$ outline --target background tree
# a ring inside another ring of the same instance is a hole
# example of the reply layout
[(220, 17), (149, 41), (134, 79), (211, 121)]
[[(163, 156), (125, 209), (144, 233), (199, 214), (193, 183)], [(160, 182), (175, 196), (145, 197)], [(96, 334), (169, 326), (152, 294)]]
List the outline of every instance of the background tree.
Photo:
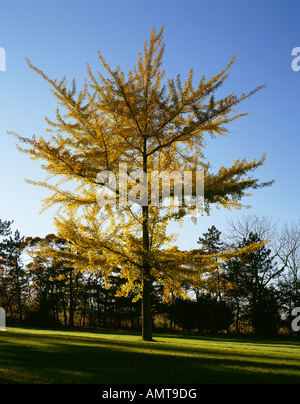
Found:
[(14, 221), (10, 221), (2, 220), (0, 218), (0, 236), (7, 236), (11, 235), (11, 226), (13, 222)]
[[(25, 241), (28, 248), (28, 254), (32, 257), (32, 261), (27, 265), (30, 275), (34, 285), (34, 299), (38, 307), (38, 311), (34, 314), (44, 316), (45, 322), (50, 322), (54, 323), (59, 321), (58, 315), (59, 307), (62, 307), (64, 315), (64, 325), (74, 326), (74, 316), (80, 279), (82, 274), (74, 266), (76, 264), (74, 260), (68, 260), (58, 257), (58, 252), (64, 251), (68, 252), (70, 248), (67, 241), (52, 234), (50, 234), (43, 238), (38, 237), (34, 238), (28, 237)], [(49, 248), (53, 252), (57, 252), (57, 254), (47, 254)]]
[(228, 330), (230, 325), (232, 324), (233, 316), (231, 309), (222, 301), (221, 301), (207, 293), (208, 294), (202, 294), (196, 298), (198, 300), (193, 300), (177, 298), (172, 306), (172, 316), (175, 320), (176, 324), (184, 330), (188, 332), (197, 329), (198, 333), (209, 332), (214, 332)]
[(293, 223), (284, 225), (276, 239), (275, 249), (276, 257), (280, 263), (285, 269), (279, 281), (279, 287), (284, 320), (291, 334), (292, 333), (291, 324), (293, 319), (292, 312), (294, 308), (300, 306), (300, 226), (300, 221)]
[[(221, 239), (221, 233), (214, 225), (208, 229), (207, 233), (204, 233), (202, 237), (199, 237), (197, 243), (201, 245), (203, 254), (214, 255), (216, 264), (218, 260), (217, 253), (225, 250), (224, 245)], [(221, 280), (222, 275), (221, 273), (223, 269), (221, 266), (217, 266), (217, 269), (210, 274), (207, 279), (207, 288), (211, 293), (215, 293), (218, 299), (221, 301), (221, 294), (224, 284)]]
[(223, 244), (221, 240), (221, 234), (222, 234), (214, 225), (208, 229), (207, 233), (204, 233), (202, 237), (199, 237), (197, 243), (201, 245), (203, 249), (203, 252), (210, 254), (220, 252), (223, 248)]
[[(1, 240), (0, 247), (0, 303), (0, 307), (4, 308), (6, 312), (9, 310), (12, 316), (13, 309), (12, 306), (11, 295), (9, 291), (9, 285), (7, 277), (7, 272), (4, 245)], [(0, 236), (2, 237), (11, 235), (11, 227), (12, 221), (4, 221), (0, 219)]]
[(241, 243), (250, 236), (250, 233), (255, 234), (262, 240), (269, 240), (269, 249), (272, 245), (272, 253), (275, 254), (275, 250), (273, 251), (274, 246), (278, 231), (278, 225), (274, 219), (267, 217), (263, 215), (250, 213), (243, 215), (239, 218), (232, 219), (234, 218), (229, 219), (227, 224), (227, 228), (224, 234), (225, 239), (227, 244), (237, 244)]
[[(279, 307), (277, 303), (276, 295), (271, 282), (278, 277), (282, 270), (278, 270), (276, 263), (272, 261), (271, 250), (264, 245), (251, 253), (239, 257), (228, 262), (226, 270), (227, 276), (233, 287), (227, 294), (234, 299), (238, 317), (243, 306), (244, 315), (248, 316), (254, 329), (256, 334), (261, 335), (268, 333), (266, 332), (274, 333), (279, 323)], [(241, 248), (246, 245), (250, 245), (260, 240), (258, 235), (251, 232), (238, 247)], [(238, 319), (236, 323), (238, 327)]]
[(24, 249), (24, 237), (21, 236), (17, 229), (11, 237), (11, 233), (10, 226), (11, 222), (2, 222), (2, 234), (9, 235), (1, 241), (0, 246), (1, 263), (0, 270), (0, 287), (2, 306), (9, 314), (11, 321), (15, 320), (22, 321), (24, 316), (24, 312), (23, 308), (25, 303), (29, 297), (29, 281), (22, 260), (22, 256)]
[[(58, 236), (70, 241), (74, 254), (79, 253), (85, 266), (102, 268), (107, 283), (116, 266), (121, 267), (121, 277), (128, 281), (120, 289), (125, 296), (131, 291), (142, 298), (142, 313), (143, 339), (152, 340), (151, 295), (153, 281), (163, 282), (165, 299), (172, 293), (178, 296), (182, 296), (181, 283), (188, 278), (198, 278), (194, 268), (190, 271), (182, 260), (182, 253), (174, 251), (178, 256), (178, 260), (173, 259), (172, 268), (166, 264), (166, 252), (161, 248), (173, 240), (165, 231), (170, 220), (180, 220), (194, 209), (195, 205), (184, 203), (178, 207), (151, 206), (150, 185), (146, 194), (146, 204), (121, 203), (128, 195), (137, 194), (135, 182), (128, 185), (127, 191), (115, 189), (116, 205), (99, 206), (96, 201), (99, 190), (98, 172), (104, 169), (117, 176), (119, 172), (119, 163), (126, 163), (128, 172), (141, 170), (151, 185), (150, 173), (154, 171), (188, 171), (203, 170), (205, 177), (205, 209), (208, 213), (212, 204), (230, 208), (240, 207), (242, 198), (251, 190), (271, 184), (259, 184), (259, 180), (247, 175), (264, 163), (265, 155), (257, 161), (236, 160), (229, 168), (223, 166), (215, 173), (204, 157), (205, 136), (226, 136), (228, 124), (247, 114), (235, 112), (235, 107), (259, 90), (262, 86), (247, 94), (237, 95), (233, 93), (217, 100), (215, 94), (226, 80), (234, 59), (220, 73), (208, 80), (203, 76), (195, 87), (193, 69), (184, 83), (180, 77), (164, 81), (165, 72), (162, 68), (164, 49), (163, 28), (158, 32), (152, 30), (149, 42), (145, 41), (143, 53), (138, 56), (137, 65), (125, 75), (120, 68), (112, 69), (99, 52), (99, 59), (109, 76), (105, 77), (100, 73), (96, 77), (88, 66), (89, 81), (77, 95), (75, 80), (69, 90), (65, 76), (61, 81), (49, 79), (40, 69), (28, 64), (49, 83), (59, 105), (56, 122), (47, 121), (54, 134), (49, 136), (29, 139), (15, 134), (20, 142), (26, 146), (19, 149), (34, 158), (45, 161), (43, 167), (52, 178), (59, 177), (58, 183), (54, 184), (47, 180), (41, 183), (30, 181), (31, 183), (43, 186), (52, 192), (45, 202), (46, 207), (58, 204), (66, 209), (56, 221)], [(72, 189), (62, 189), (62, 183), (69, 181)]]

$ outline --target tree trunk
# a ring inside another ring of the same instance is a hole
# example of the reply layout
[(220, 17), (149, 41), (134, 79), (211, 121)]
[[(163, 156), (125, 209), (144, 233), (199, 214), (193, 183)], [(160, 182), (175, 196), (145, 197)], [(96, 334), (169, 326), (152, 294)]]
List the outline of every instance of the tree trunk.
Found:
[(151, 341), (152, 339), (152, 328), (151, 307), (151, 281), (144, 276), (143, 283), (142, 304), (142, 336), (143, 340), (147, 341)]
[[(152, 329), (151, 306), (151, 282), (150, 265), (147, 256), (144, 256), (143, 266), (142, 293), (142, 336), (143, 340), (148, 341), (152, 341)], [(142, 206), (142, 225), (143, 245), (144, 251), (147, 255), (150, 249), (149, 232), (148, 221), (149, 223), (149, 211), (148, 206)], [(146, 139), (144, 144), (143, 165), (143, 171), (147, 176), (147, 164), (146, 143)]]
[(240, 312), (240, 306), (238, 301), (236, 300), (237, 307), (236, 318), (236, 326), (235, 324), (236, 329), (236, 333), (239, 334), (240, 332), (239, 328)]
[(73, 287), (73, 268), (70, 268), (69, 275), (70, 280), (69, 285), (69, 326), (73, 327), (74, 325), (74, 306)]
[(17, 296), (17, 300), (19, 311), (19, 319), (22, 323), (23, 320), (22, 299), (22, 291), (20, 283), (19, 274), (19, 270), (18, 263), (15, 263), (16, 275), (16, 286)]
[[(142, 294), (142, 338), (146, 341), (152, 341), (152, 330), (151, 307), (151, 287), (150, 270), (150, 266), (147, 257), (144, 257), (143, 267)], [(148, 221), (148, 206), (143, 206), (143, 244), (145, 252), (149, 252), (149, 244)]]

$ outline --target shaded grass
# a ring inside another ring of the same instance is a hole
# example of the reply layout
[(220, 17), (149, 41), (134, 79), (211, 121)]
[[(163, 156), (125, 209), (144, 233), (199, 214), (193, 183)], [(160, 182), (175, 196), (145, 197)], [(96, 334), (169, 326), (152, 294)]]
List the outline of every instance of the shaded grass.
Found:
[(104, 384), (170, 384), (187, 383), (191, 384), (240, 383), (282, 383), (295, 384), (300, 382), (300, 345), (297, 341), (263, 340), (223, 336), (182, 336), (163, 334), (155, 336), (155, 342), (143, 342), (139, 334), (125, 332), (110, 332), (45, 330), (18, 328), (8, 328), (6, 332), (0, 332), (0, 383), (68, 383), (83, 384), (87, 383)]

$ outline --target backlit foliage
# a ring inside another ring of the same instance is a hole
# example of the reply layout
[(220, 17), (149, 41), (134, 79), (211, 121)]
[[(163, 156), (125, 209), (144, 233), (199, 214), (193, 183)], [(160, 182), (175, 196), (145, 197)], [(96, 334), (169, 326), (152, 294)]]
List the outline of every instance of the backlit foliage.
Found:
[[(126, 163), (129, 172), (139, 169), (144, 171), (149, 178), (151, 171), (204, 170), (205, 212), (209, 214), (210, 206), (214, 204), (228, 209), (241, 207), (241, 200), (249, 191), (269, 184), (262, 184), (248, 174), (263, 164), (265, 156), (256, 161), (237, 160), (229, 167), (222, 166), (214, 173), (204, 154), (207, 136), (215, 137), (227, 135), (227, 125), (246, 114), (236, 112), (235, 107), (263, 87), (259, 87), (247, 94), (237, 95), (233, 93), (218, 100), (215, 93), (224, 83), (234, 62), (234, 57), (225, 69), (208, 81), (204, 76), (195, 84), (193, 69), (184, 82), (179, 75), (174, 79), (166, 80), (163, 65), (164, 44), (163, 28), (157, 32), (152, 30), (150, 40), (145, 42), (143, 52), (138, 55), (137, 64), (126, 75), (119, 67), (113, 68), (99, 55), (104, 72), (95, 74), (87, 67), (88, 77), (82, 89), (77, 92), (75, 79), (69, 89), (65, 76), (61, 81), (53, 80), (28, 61), (29, 66), (48, 82), (58, 103), (55, 122), (48, 120), (49, 131), (48, 135), (28, 139), (14, 133), (19, 142), (19, 149), (28, 154), (34, 160), (43, 160), (42, 168), (50, 175), (44, 182), (27, 181), (32, 184), (42, 186), (51, 192), (50, 196), (45, 199), (44, 209), (58, 204), (60, 211), (55, 220), (58, 236), (69, 241), (69, 250), (60, 252), (63, 259), (69, 258), (71, 263), (83, 271), (87, 269), (101, 271), (108, 284), (108, 277), (118, 267), (127, 282), (119, 293), (125, 295), (131, 290), (135, 291), (137, 298), (141, 296), (144, 277), (164, 284), (164, 295), (167, 300), (172, 295), (185, 295), (181, 287), (183, 282), (187, 281), (201, 287), (203, 273), (219, 270), (221, 262), (239, 252), (218, 253), (218, 261), (213, 256), (199, 257), (199, 251), (181, 251), (171, 244), (176, 240), (174, 235), (167, 235), (167, 225), (172, 220), (179, 221), (189, 213), (189, 207), (184, 205), (178, 208), (155, 206), (142, 207), (129, 203), (125, 205), (119, 204), (119, 193), (116, 206), (99, 206), (96, 201), (100, 186), (95, 179), (100, 171), (108, 170), (118, 175), (119, 163)], [(45, 246), (41, 254), (58, 254)]]

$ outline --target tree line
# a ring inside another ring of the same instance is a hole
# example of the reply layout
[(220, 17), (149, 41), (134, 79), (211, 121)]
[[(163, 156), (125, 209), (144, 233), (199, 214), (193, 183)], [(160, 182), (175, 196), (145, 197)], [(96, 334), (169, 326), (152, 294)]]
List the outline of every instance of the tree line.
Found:
[[(230, 222), (228, 233), (222, 234), (214, 225), (197, 239), (198, 246), (197, 254), (205, 260), (205, 256), (215, 254), (216, 269), (202, 274), (201, 281), (196, 287), (186, 280), (182, 286), (186, 293), (186, 298), (175, 296), (166, 302), (163, 293), (163, 284), (157, 281), (153, 282), (151, 292), (152, 322), (154, 328), (192, 332), (213, 332), (254, 333), (258, 335), (294, 334), (291, 325), (293, 319), (292, 310), (300, 305), (300, 222), (287, 225), (278, 230), (272, 221), (262, 217), (248, 216), (236, 223)], [(120, 266), (116, 265), (114, 272), (106, 279), (104, 271), (96, 267), (83, 270), (72, 254), (72, 262), (67, 258), (68, 242), (52, 233), (43, 238), (21, 236), (19, 231), (12, 232), (12, 222), (1, 220), (0, 225), (1, 236), (0, 251), (0, 306), (6, 310), (8, 324), (20, 324), (40, 327), (75, 326), (80, 327), (123, 328), (140, 329), (142, 324), (141, 309), (141, 301), (132, 290), (125, 296), (120, 291), (127, 280), (122, 277)], [(250, 252), (232, 257), (225, 262), (218, 263), (218, 253), (230, 249), (239, 249), (267, 239), (268, 243)], [(46, 253), (49, 247), (53, 250), (66, 251), (64, 258)]]

